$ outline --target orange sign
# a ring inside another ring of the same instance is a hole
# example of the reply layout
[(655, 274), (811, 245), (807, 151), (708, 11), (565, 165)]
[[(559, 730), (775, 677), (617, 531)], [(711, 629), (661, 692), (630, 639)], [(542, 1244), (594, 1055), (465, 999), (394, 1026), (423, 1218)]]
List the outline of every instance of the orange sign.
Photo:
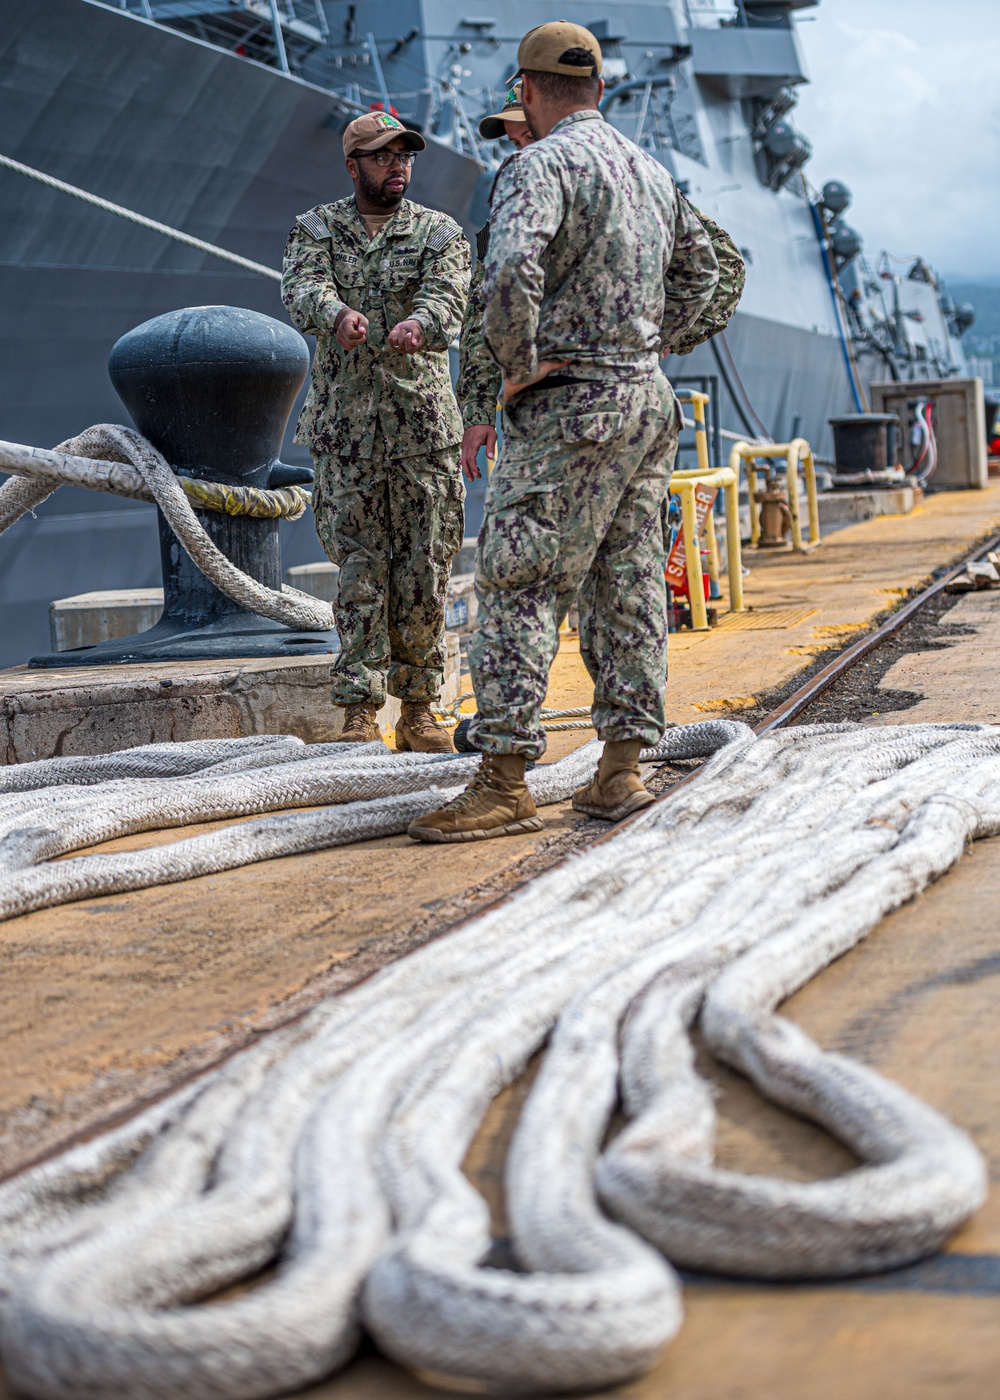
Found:
[[(670, 551), (665, 570), (665, 577), (671, 587), (686, 587), (686, 554), (682, 530), (678, 530), (676, 538)], [(718, 488), (711, 488), (699, 483), (694, 490), (696, 524), (696, 530), (699, 541), (703, 538), (705, 521), (718, 493)]]

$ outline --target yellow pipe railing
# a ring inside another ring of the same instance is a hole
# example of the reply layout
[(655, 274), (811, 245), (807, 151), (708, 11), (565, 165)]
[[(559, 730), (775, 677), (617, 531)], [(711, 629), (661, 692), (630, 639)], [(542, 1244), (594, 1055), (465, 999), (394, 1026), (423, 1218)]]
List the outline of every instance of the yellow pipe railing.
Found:
[(760, 536), (759, 509), (755, 497), (757, 486), (757, 474), (755, 459), (785, 457), (787, 474), (787, 489), (792, 525), (792, 541), (795, 551), (804, 552), (807, 547), (803, 544), (798, 494), (798, 468), (801, 463), (807, 491), (810, 548), (820, 543), (820, 532), (814, 458), (809, 442), (797, 437), (788, 444), (751, 444), (744, 441), (735, 444), (730, 454), (730, 468), (738, 473), (741, 461), (746, 463), (751, 529), (750, 545), (755, 547)]
[(693, 412), (696, 450), (698, 463), (698, 470), (704, 473), (712, 470), (709, 459), (705, 410), (710, 400), (709, 395), (693, 389), (675, 389), (675, 397), (679, 403), (691, 404)]
[[(693, 413), (696, 451), (699, 473), (706, 474), (712, 471), (708, 449), (706, 409), (710, 401), (710, 395), (694, 389), (675, 389), (675, 397), (680, 404), (691, 404)], [(705, 530), (708, 558), (708, 569), (711, 586), (710, 597), (714, 599), (721, 597), (719, 559), (713, 512), (711, 510), (706, 517)]]
[[(712, 470), (675, 471), (671, 478), (669, 490), (680, 497), (682, 538), (684, 542), (689, 604), (693, 630), (706, 630), (708, 626), (697, 525), (696, 487), (700, 485), (723, 490), (725, 506), (730, 606), (732, 612), (744, 611), (738, 493), (739, 474), (731, 466)], [(705, 522), (705, 532), (709, 558), (709, 577), (718, 581), (719, 571), (718, 549), (712, 513), (709, 509)]]

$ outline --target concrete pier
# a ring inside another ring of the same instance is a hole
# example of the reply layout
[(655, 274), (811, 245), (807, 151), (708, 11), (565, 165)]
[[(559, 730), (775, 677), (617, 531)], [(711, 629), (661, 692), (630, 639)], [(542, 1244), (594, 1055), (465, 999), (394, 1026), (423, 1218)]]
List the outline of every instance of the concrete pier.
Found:
[[(56, 756), (103, 753), (147, 743), (285, 733), (296, 735), (308, 743), (331, 742), (341, 733), (344, 712), (329, 702), (331, 657), (318, 655), (287, 658), (263, 658), (225, 662), (172, 662), (40, 670), (19, 667), (0, 672), (0, 763), (15, 763)], [(448, 650), (443, 703), (450, 706), (460, 693), (459, 636), (446, 633)], [(384, 735), (390, 738), (399, 714), (399, 702), (391, 697), (378, 715)]]
[[(0, 952), (7, 972), (0, 988), (0, 1170), (9, 1171), (147, 1100), (295, 1015), (418, 947), (607, 828), (574, 815), (565, 805), (544, 808), (542, 831), (469, 846), (426, 848), (399, 836), (264, 863), (166, 887), (81, 902), (0, 923)], [(685, 1280), (685, 1324), (652, 1375), (605, 1394), (623, 1400), (977, 1400), (994, 1393), (1000, 1361), (1000, 1194), (996, 1192), (945, 1253), (898, 1273), (836, 1283), (770, 1285), (701, 1276)], [(786, 1002), (781, 1010), (826, 1048), (843, 1050), (914, 1092), (969, 1132), (1000, 1177), (1000, 981), (997, 977), (996, 905), (1000, 897), (1000, 839), (982, 841), (927, 893), (885, 919), (869, 937)], [(808, 555), (752, 556), (745, 588), (753, 612), (709, 632), (671, 636), (668, 715), (678, 721), (746, 712), (829, 650), (855, 638), (1000, 523), (1000, 481), (983, 491), (933, 495), (910, 514), (849, 524)], [(903, 657), (881, 681), (886, 691), (914, 693), (911, 707), (886, 711), (876, 700), (867, 723), (995, 719), (1000, 591), (959, 597), (926, 649)], [(736, 1170), (811, 1180), (851, 1169), (851, 1157), (818, 1128), (761, 1101), (739, 1076), (707, 1061), (699, 1066), (717, 1084), (719, 1162)], [(165, 712), (193, 727), (201, 704), (241, 734), (243, 708), (271, 685), (304, 686), (319, 657), (220, 672), (213, 691), (197, 689), (195, 664), (134, 668), (151, 701), (177, 686)], [(495, 1100), (465, 1161), (466, 1172), (491, 1206), (497, 1236), (505, 1231), (500, 1195), (506, 1149), (529, 1075)], [(317, 1400), (445, 1400), (448, 1393), (407, 1375), (368, 1349), (344, 1373), (304, 1393)], [(56, 719), (57, 699), (98, 672), (0, 674), (4, 723), (25, 734), (30, 712)], [(563, 637), (546, 703), (559, 707), (587, 703), (591, 687), (574, 637)], [(141, 850), (213, 828), (135, 834), (100, 848)], [(593, 738), (592, 729), (552, 734), (548, 758)], [(60, 752), (72, 753), (97, 716), (67, 729)], [(99, 731), (108, 749), (136, 741), (108, 725)], [(30, 705), (25, 693), (43, 679), (55, 689)]]

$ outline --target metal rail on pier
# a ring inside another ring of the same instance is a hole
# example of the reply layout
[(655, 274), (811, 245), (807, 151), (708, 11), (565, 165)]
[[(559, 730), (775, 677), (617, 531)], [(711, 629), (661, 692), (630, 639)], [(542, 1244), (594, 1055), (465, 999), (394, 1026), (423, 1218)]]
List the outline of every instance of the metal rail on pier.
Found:
[[(677, 400), (692, 407), (698, 468), (676, 471), (671, 476), (670, 490), (679, 497), (692, 630), (707, 630), (709, 625), (705, 600), (698, 522), (696, 491), (699, 486), (724, 492), (726, 527), (727, 563), (730, 592), (730, 612), (744, 611), (739, 511), (739, 470), (729, 466), (714, 469), (710, 466), (707, 435), (706, 408), (710, 401), (709, 395), (694, 389), (676, 390)], [(709, 579), (715, 585), (713, 596), (718, 594), (720, 564), (713, 512), (710, 508), (705, 516), (704, 529), (707, 550)]]

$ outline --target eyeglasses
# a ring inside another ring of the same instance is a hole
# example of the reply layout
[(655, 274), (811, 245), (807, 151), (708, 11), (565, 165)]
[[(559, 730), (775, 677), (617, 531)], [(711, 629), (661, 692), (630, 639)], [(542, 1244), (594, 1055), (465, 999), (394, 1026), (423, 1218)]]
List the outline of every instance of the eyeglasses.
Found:
[(397, 161), (403, 169), (412, 165), (416, 157), (416, 153), (407, 151), (402, 153), (394, 152), (380, 151), (376, 152), (354, 152), (356, 158), (372, 158), (380, 168), (387, 168)]

